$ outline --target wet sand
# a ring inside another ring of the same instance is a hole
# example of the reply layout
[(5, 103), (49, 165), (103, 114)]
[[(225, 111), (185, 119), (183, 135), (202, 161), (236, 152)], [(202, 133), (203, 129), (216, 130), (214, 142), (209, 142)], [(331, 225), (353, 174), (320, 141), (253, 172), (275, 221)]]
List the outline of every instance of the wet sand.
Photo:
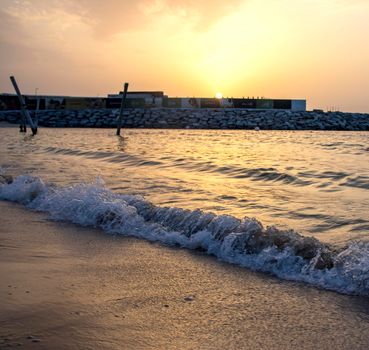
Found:
[(48, 221), (46, 215), (32, 212), (12, 203), (0, 202), (0, 348), (16, 347), (26, 349), (297, 349), (369, 349), (369, 299), (337, 294), (297, 283), (282, 281), (272, 277), (220, 262), (214, 258), (198, 252), (172, 248), (131, 238), (110, 236), (98, 230)]

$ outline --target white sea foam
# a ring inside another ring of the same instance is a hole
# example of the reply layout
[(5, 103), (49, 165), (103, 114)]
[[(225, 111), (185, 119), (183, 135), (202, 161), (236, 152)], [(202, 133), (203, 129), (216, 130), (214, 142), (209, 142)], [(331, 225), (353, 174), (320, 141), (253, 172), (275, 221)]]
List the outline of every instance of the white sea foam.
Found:
[(18, 176), (11, 182), (0, 174), (0, 199), (22, 203), (32, 209), (49, 213), (52, 219), (72, 222), (80, 225), (98, 227), (109, 233), (133, 236), (153, 241), (159, 241), (169, 245), (177, 245), (191, 249), (201, 249), (225, 261), (272, 274), (284, 279), (305, 282), (324, 288), (341, 292), (369, 296), (369, 244), (361, 242), (352, 243), (347, 247), (338, 251), (310, 237), (304, 237), (293, 231), (282, 231), (272, 227), (265, 229), (258, 220), (250, 218), (238, 219), (228, 215), (217, 215), (196, 210), (192, 211), (173, 207), (158, 207), (139, 196), (123, 195), (112, 193), (100, 178), (93, 184), (82, 184), (66, 187), (58, 187), (46, 184), (39, 178), (26, 175)]

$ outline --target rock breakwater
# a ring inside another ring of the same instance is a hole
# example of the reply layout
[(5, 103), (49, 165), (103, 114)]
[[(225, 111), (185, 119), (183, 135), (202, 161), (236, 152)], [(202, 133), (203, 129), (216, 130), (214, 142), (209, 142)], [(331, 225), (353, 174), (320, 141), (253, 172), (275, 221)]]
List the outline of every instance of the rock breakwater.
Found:
[[(303, 111), (299, 112), (284, 110), (254, 110), (220, 109), (202, 109), (198, 110), (188, 109), (129, 109), (124, 111), (122, 127), (129, 128), (178, 128), (201, 129), (253, 129), (258, 128), (262, 130), (336, 130), (369, 131), (369, 114), (335, 112)], [(52, 127), (95, 127), (108, 128), (115, 127), (119, 111), (110, 109), (86, 109), (84, 110), (51, 110), (39, 111), (37, 115), (39, 126)], [(5, 121), (11, 123), (19, 123), (21, 118), (20, 111), (0, 111), (0, 121)], [(34, 117), (34, 112), (30, 113)]]

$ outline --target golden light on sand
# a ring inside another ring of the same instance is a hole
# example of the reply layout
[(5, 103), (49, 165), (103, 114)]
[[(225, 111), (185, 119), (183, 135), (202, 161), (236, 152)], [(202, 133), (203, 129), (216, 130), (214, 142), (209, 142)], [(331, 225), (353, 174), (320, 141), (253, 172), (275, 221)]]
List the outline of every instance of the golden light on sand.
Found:
[(223, 96), (221, 92), (217, 92), (215, 96), (217, 99), (221, 99)]

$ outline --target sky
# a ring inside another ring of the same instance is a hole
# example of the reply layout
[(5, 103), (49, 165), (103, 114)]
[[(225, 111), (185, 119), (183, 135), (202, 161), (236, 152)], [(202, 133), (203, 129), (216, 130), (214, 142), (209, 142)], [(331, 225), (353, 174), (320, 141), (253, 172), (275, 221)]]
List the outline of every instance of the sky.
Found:
[(369, 112), (369, 0), (149, 0), (0, 0), (0, 92), (14, 92), (8, 76), (15, 75), (22, 92), (44, 94), (79, 96), (102, 96), (120, 91), (124, 82), (129, 82), (131, 90), (160, 90), (172, 97), (213, 97), (219, 91), (226, 97), (255, 97), (307, 99), (309, 109), (316, 108), (354, 112)]

